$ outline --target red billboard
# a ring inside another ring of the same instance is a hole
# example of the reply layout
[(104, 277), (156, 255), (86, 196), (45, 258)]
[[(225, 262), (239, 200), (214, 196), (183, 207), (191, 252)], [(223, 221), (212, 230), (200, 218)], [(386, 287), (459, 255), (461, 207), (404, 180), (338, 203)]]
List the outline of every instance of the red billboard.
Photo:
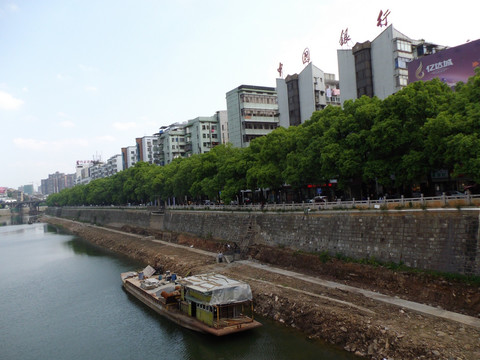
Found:
[(408, 82), (423, 81), (427, 81), (437, 77), (443, 82), (453, 87), (458, 81), (466, 82), (468, 78), (474, 75), (474, 69), (480, 65), (480, 39), (462, 45), (446, 49), (430, 55), (411, 61), (408, 65)]

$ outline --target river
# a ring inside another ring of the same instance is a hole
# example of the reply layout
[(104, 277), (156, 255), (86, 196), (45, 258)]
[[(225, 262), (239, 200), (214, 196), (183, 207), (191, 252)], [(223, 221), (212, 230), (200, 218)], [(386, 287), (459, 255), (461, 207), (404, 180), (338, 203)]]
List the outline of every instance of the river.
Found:
[(141, 267), (139, 263), (97, 247), (75, 236), (59, 233), (56, 228), (40, 223), (29, 225), (0, 226), (0, 356), (1, 360), (78, 359), (223, 359), (227, 360), (242, 359), (341, 359), (357, 359), (353, 355), (316, 341), (310, 341), (293, 329), (285, 328), (266, 319), (259, 319), (265, 326), (245, 333), (223, 338), (215, 338), (179, 327), (160, 316), (123, 290), (119, 273)]

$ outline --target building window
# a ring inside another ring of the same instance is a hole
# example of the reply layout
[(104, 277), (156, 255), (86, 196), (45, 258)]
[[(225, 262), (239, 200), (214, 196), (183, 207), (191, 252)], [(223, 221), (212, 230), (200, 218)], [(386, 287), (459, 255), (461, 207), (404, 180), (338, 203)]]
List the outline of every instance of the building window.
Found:
[(401, 76), (401, 75), (397, 77), (397, 86), (407, 86), (408, 82), (408, 78), (405, 76)]
[(408, 41), (402, 40), (397, 40), (397, 50), (407, 52), (411, 52), (411, 45)]
[(402, 57), (399, 57), (395, 59), (395, 68), (407, 69), (407, 65), (410, 60), (410, 59)]

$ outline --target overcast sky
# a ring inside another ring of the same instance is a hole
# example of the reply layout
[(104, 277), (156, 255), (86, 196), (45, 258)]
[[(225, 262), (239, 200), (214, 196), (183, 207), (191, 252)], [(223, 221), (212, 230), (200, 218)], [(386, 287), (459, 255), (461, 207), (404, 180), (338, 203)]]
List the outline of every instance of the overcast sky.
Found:
[(347, 28), (351, 41), (344, 48), (351, 48), (355, 43), (374, 39), (385, 27), (376, 27), (379, 11), (390, 11), (386, 21), (407, 36), (452, 47), (480, 37), (479, 23), (480, 1), (388, 1), (260, 0), (250, 1), (140, 0), (134, 1), (114, 0), (40, 0), (9, 1), (0, 0), (0, 130), (3, 154), (0, 158), (0, 185), (14, 188), (28, 184), (40, 185), (40, 180), (55, 172), (74, 173), (76, 160), (106, 159), (120, 152), (121, 147), (134, 145), (135, 138), (154, 134), (161, 126), (189, 120), (199, 116), (210, 116), (219, 110), (226, 110), (225, 93), (242, 84), (274, 87), (279, 62), (283, 63), (284, 75), (298, 73), (303, 69), (302, 52), (308, 46), (313, 64), (326, 72), (338, 74), (336, 50), (340, 48), (340, 33)]

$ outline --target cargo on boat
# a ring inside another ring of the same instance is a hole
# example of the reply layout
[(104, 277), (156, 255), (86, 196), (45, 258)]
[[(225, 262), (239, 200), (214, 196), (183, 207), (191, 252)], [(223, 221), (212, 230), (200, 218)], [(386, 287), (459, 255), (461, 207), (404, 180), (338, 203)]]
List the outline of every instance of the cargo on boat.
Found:
[(254, 319), (252, 293), (249, 285), (243, 282), (228, 278), (222, 275), (210, 273), (182, 278), (167, 271), (165, 274), (158, 274), (154, 268), (147, 266), (142, 272), (127, 272), (121, 274), (123, 285), (126, 291), (160, 314), (182, 326), (197, 331), (220, 336), (251, 329), (261, 326), (259, 322)]

